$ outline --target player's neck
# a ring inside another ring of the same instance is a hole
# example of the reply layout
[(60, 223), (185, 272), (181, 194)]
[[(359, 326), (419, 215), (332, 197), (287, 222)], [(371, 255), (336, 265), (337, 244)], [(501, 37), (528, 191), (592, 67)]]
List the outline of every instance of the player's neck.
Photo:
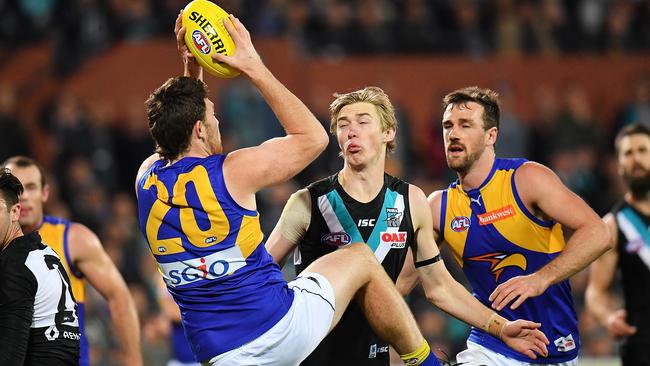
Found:
[(490, 149), (486, 149), (482, 154), (481, 157), (474, 162), (467, 172), (458, 172), (458, 176), (462, 185), (463, 189), (467, 191), (478, 188), (487, 178), (492, 168), (496, 158), (494, 151)]
[(170, 165), (175, 163), (186, 157), (203, 158), (207, 157), (211, 155), (208, 149), (203, 146), (199, 146), (196, 144), (191, 144), (188, 150), (180, 155), (169, 163)]
[(15, 239), (21, 236), (23, 236), (23, 233), (18, 223), (12, 223), (4, 239), (1, 245), (0, 243), (1, 248), (0, 250), (4, 251)]
[(374, 199), (381, 190), (384, 182), (384, 164), (371, 164), (367, 165), (362, 169), (355, 169), (346, 163), (338, 176), (338, 180), (348, 195), (360, 202), (369, 202)]
[(644, 195), (634, 195), (629, 191), (625, 196), (625, 200), (630, 204), (637, 210), (646, 216), (650, 216), (650, 192), (648, 192)]

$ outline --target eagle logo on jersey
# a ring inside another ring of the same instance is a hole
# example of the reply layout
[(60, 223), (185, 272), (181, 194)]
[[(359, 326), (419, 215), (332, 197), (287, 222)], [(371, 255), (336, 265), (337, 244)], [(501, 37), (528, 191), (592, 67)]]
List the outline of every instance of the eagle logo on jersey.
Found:
[(495, 281), (498, 282), (503, 270), (509, 267), (517, 267), (524, 271), (527, 269), (527, 261), (525, 256), (520, 253), (512, 253), (494, 252), (478, 256), (467, 258), (467, 260), (485, 262), (491, 263), (490, 270), (495, 276)]

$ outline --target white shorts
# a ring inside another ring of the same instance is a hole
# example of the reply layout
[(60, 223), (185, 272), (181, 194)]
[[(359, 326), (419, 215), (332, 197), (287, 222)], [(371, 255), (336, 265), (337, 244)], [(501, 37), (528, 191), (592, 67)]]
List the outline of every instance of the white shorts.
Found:
[(535, 364), (516, 360), (495, 352), (491, 350), (473, 342), (467, 341), (467, 349), (459, 353), (456, 357), (457, 363), (466, 366), (479, 366), (483, 365), (496, 366), (578, 366), (577, 358), (571, 361), (553, 364)]
[(328, 333), (333, 319), (335, 300), (334, 291), (329, 281), (323, 276), (317, 273), (303, 273), (287, 285), (294, 291), (294, 300), (287, 314), (270, 329), (258, 338), (240, 347), (219, 355), (201, 364), (205, 366), (248, 366), (259, 365), (288, 366), (297, 365), (311, 353)]

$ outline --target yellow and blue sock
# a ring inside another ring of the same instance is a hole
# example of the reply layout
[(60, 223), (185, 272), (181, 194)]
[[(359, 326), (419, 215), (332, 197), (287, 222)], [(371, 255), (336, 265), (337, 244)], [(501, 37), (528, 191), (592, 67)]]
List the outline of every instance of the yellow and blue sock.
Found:
[(414, 351), (408, 354), (400, 355), (400, 357), (406, 366), (441, 366), (441, 365), (437, 358), (430, 349), (426, 339), (419, 348)]

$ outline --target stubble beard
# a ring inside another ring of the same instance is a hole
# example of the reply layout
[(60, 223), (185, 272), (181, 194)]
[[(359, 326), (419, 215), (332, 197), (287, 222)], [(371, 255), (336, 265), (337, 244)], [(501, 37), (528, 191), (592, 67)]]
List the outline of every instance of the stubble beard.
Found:
[(643, 176), (637, 177), (632, 176), (628, 173), (623, 173), (623, 179), (628, 187), (632, 195), (636, 199), (645, 199), (650, 191), (650, 171), (647, 171)]

